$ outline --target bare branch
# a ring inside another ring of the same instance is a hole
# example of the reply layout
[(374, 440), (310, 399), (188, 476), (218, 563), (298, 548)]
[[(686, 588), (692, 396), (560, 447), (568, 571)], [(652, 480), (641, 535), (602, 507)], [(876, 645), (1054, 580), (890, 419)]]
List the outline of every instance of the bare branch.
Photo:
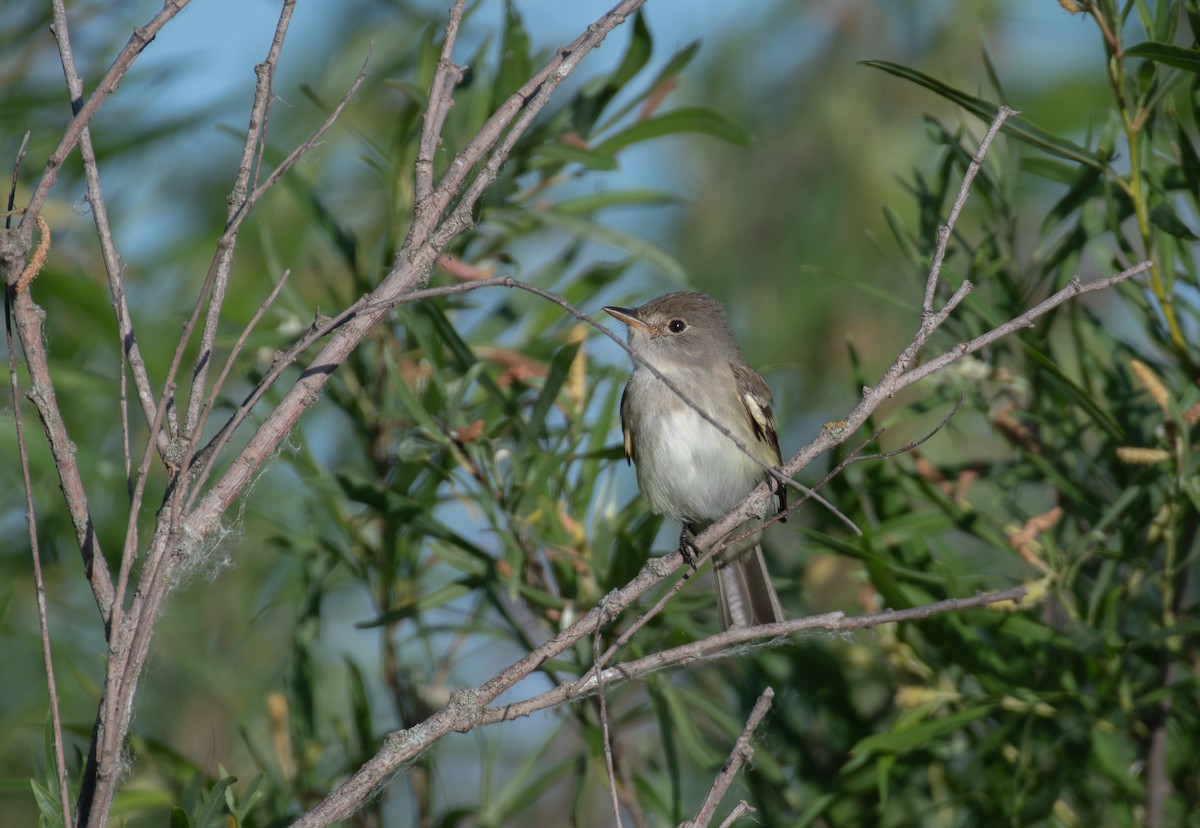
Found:
[[(518, 718), (578, 697), (569, 683), (527, 700), (492, 708), (485, 705), (558, 652), (591, 633), (602, 614), (597, 607), (549, 642), (542, 645), (481, 686), (472, 689), (453, 691), (449, 703), (417, 726), (388, 735), (381, 750), (317, 806), (294, 823), (295, 828), (327, 825), (349, 814), (398, 769), (451, 732), (465, 732), (479, 726)], [(938, 614), (1007, 601), (1019, 601), (1026, 593), (1024, 586), (963, 599), (952, 599), (921, 607), (847, 619), (839, 612), (756, 627), (730, 630), (719, 635), (605, 670), (602, 677), (587, 684), (582, 692), (590, 695), (601, 683), (626, 680), (668, 666), (682, 665), (700, 658), (709, 659), (731, 655), (743, 645), (809, 630), (825, 630), (836, 632), (867, 628), (886, 623), (925, 618)], [(607, 607), (607, 614), (617, 615), (633, 598), (664, 576), (659, 559), (651, 559), (630, 585), (607, 595), (601, 605)]]
[(635, 679), (664, 668), (684, 666), (699, 660), (711, 660), (730, 657), (742, 652), (746, 645), (779, 639), (778, 644), (786, 643), (788, 636), (818, 630), (838, 633), (904, 621), (920, 620), (941, 614), (1010, 601), (1019, 604), (1027, 593), (1026, 587), (1020, 586), (997, 592), (982, 593), (966, 598), (954, 598), (918, 607), (847, 618), (840, 612), (797, 618), (766, 625), (731, 629), (710, 637), (615, 665), (602, 671), (599, 677), (589, 672), (584, 681), (576, 684), (564, 683), (553, 689), (521, 701), (485, 708), (480, 717), (479, 724), (490, 724), (522, 717), (595, 692), (600, 684)]
[(14, 210), (16, 192), (19, 181), (20, 169), (27, 152), (28, 143), (32, 133), (26, 130), (14, 160), (9, 190), (6, 202), (5, 213), (5, 229), (11, 228), (11, 220)]
[(258, 323), (277, 298), (292, 272), (285, 270), (267, 297), (258, 307), (231, 350), (217, 379), (214, 383), (197, 425), (196, 432), (201, 433), (234, 364), (244, 348), (246, 342)]
[[(70, 789), (65, 760), (59, 702), (56, 685), (48, 618), (45, 585), (43, 575), (27, 443), (25, 436), (21, 402), (19, 376), (15, 354), (8, 294), (6, 290), (6, 345), (8, 352), (9, 379), (16, 438), (25, 496), (25, 512), (32, 559), (36, 602), (49, 701), (54, 749), (54, 760), (63, 817), (67, 827), (71, 827), (69, 795)], [(24, 151), (24, 142), (15, 161), (13, 174), (14, 189)]]
[[(507, 148), (491, 152), (508, 129), (508, 142), (514, 142), (532, 119), (548, 100), (550, 92), (574, 71), (582, 57), (602, 42), (609, 32), (644, 4), (646, 0), (622, 0), (570, 44), (558, 50), (551, 60), (498, 108), (464, 149), (459, 152), (434, 190), (415, 211), (415, 219), (397, 258), (397, 270), (409, 252), (425, 247), (432, 239), (439, 251), (454, 236), (470, 225), (472, 208), (482, 191), (477, 185), (482, 179), (484, 188), (495, 178), (499, 160), (507, 155)], [(438, 226), (439, 221), (462, 188), (470, 173), (486, 156), (493, 169), (481, 171), (472, 187), (460, 199), (454, 217)], [(452, 15), (447, 28), (447, 42), (455, 37), (462, 18)], [(513, 123), (520, 113), (525, 122)]]
[[(93, 219), (109, 286), (116, 318), (119, 346), (133, 376), (135, 389), (147, 426), (154, 419), (155, 398), (133, 327), (124, 287), (125, 270), (115, 246), (89, 126), (85, 125), (81, 131), (79, 143), (84, 169), (88, 203)], [(83, 83), (75, 67), (64, 0), (53, 0), (53, 27), (73, 112), (77, 113), (82, 106)], [(159, 455), (166, 458), (170, 435), (178, 434), (178, 426), (173, 406), (168, 410), (167, 423), (170, 434), (161, 429), (153, 433)], [(126, 382), (123, 372), (122, 385)]]
[[(219, 242), (211, 273), (211, 286), (206, 285), (198, 297), (197, 309), (202, 306), (207, 310), (190, 391), (184, 430), (194, 444), (199, 438), (196, 433), (205, 396), (205, 389), (226, 290), (230, 281), (232, 261), (237, 238), (237, 219), (247, 212), (249, 184), (258, 148), (266, 139), (264, 128), (274, 91), (273, 81), (277, 64), (297, 0), (284, 0), (268, 54), (264, 62), (254, 68), (257, 79), (248, 128), (237, 173), (229, 199), (226, 231)], [(182, 351), (190, 337), (190, 329), (185, 328), (179, 347)], [(174, 382), (174, 373), (168, 375), (168, 382)]]
[[(25, 507), (35, 583), (35, 595), (46, 675), (54, 745), (54, 758), (61, 808), (66, 828), (71, 826), (69, 795), (70, 787), (66, 769), (59, 701), (52, 655), (44, 580), (42, 570), (27, 443), (25, 437), (17, 368), (12, 330), (12, 315), (6, 290), (5, 307), (5, 336), (8, 355), (10, 390), (18, 451), (26, 502)], [(13, 164), (10, 188), (6, 203), (6, 230), (11, 224), (11, 216), (22, 163), (31, 133), (26, 131)], [(49, 232), (43, 231), (47, 240)]]
[(680, 828), (703, 828), (710, 823), (720, 802), (743, 764), (753, 758), (754, 751), (750, 744), (751, 738), (770, 708), (775, 693), (771, 687), (767, 687), (757, 700), (721, 771), (715, 779), (699, 810), (694, 818), (681, 824)]
[(423, 118), (423, 127), (415, 167), (415, 206), (418, 216), (425, 210), (433, 188), (434, 160), (437, 148), (441, 145), (441, 134), (445, 119), (453, 105), (453, 91), (462, 78), (462, 69), (453, 63), (453, 51), (465, 6), (465, 0), (455, 0), (447, 27), (437, 69), (431, 84), (428, 102)]
[[(200, 453), (195, 452), (203, 431), (204, 420), (191, 433), (191, 439), (179, 479), (185, 482), (189, 471), (198, 466), (202, 466), (198, 480), (189, 484), (181, 484), (180, 493), (185, 487), (190, 489), (188, 500), (182, 511), (190, 511), (197, 499), (200, 491), (213, 469), (213, 462), (250, 410), (290, 364), (322, 333), (322, 328), (309, 331), (313, 336), (305, 336), (289, 351), (290, 357), (274, 368), (259, 384), (252, 396), (254, 401), (244, 404)], [(231, 251), (236, 233), (249, 211), (266, 192), (286, 174), (305, 153), (318, 145), (320, 138), (340, 116), (365, 79), (368, 54), (358, 75), (341, 100), (324, 122), (307, 141), (291, 153), (246, 200), (241, 209), (231, 220), (222, 242), (228, 237)], [(175, 500), (173, 507), (173, 522), (179, 522), (181, 500)], [(197, 385), (193, 393), (203, 391)]]
[(756, 809), (750, 806), (745, 800), (741, 800), (735, 807), (721, 824), (720, 828), (731, 828), (741, 817), (750, 815), (756, 812)]
[[(597, 684), (602, 732), (611, 803), (617, 828), (623, 828), (612, 749), (607, 711), (607, 701), (602, 680), (598, 675)], [(601, 632), (605, 618), (602, 602), (593, 639), (593, 650), (594, 658), (598, 660), (600, 655), (600, 646)]]
[(955, 201), (945, 224), (939, 228), (936, 248), (927, 280), (922, 308), (922, 318), (926, 319), (933, 314), (933, 306), (941, 268), (955, 224), (968, 197), (972, 183), (982, 165), (985, 156), (993, 140), (1007, 119), (1020, 113), (1002, 105), (997, 112), (965, 173)]
[(25, 240), (29, 239), (33, 221), (38, 216), (63, 163), (70, 152), (80, 140), (83, 131), (104, 101), (116, 90), (120, 81), (149, 42), (155, 37), (159, 30), (185, 7), (191, 0), (166, 0), (162, 9), (146, 24), (134, 30), (127, 43), (98, 84), (90, 98), (80, 106), (74, 118), (67, 127), (58, 145), (49, 158), (42, 176), (29, 201), (21, 228), (25, 233)]
[[(75, 454), (75, 447), (66, 429), (52, 379), (46, 350), (43, 326), (45, 314), (33, 301), (28, 290), (6, 300), (9, 326), (13, 324), (20, 340), (31, 384), (27, 395), (38, 411), (60, 481), (67, 509), (72, 521), (87, 577), (105, 627), (109, 627), (114, 599), (114, 590), (110, 573), (91, 519), (87, 497)], [(15, 350), (10, 347), (9, 360), (16, 359)]]

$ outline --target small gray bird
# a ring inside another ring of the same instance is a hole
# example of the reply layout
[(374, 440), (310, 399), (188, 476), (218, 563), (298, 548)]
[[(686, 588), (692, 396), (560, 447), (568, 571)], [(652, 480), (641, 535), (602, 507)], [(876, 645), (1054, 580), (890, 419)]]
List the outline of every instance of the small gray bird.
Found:
[[(785, 507), (784, 490), (759, 465), (637, 360), (622, 397), (621, 412), (626, 458), (636, 464), (638, 485), (656, 513), (681, 521), (680, 550), (690, 562), (696, 548), (690, 537), (727, 513), (764, 479), (774, 485), (781, 509)], [(703, 293), (677, 292), (661, 296), (635, 308), (605, 307), (604, 311), (627, 325), (629, 344), (636, 354), (673, 383), (696, 406), (738, 438), (757, 460), (774, 467), (781, 461), (771, 394), (761, 376), (747, 364), (718, 302)], [(718, 553), (714, 562), (722, 629), (750, 626), (784, 620), (756, 535)]]

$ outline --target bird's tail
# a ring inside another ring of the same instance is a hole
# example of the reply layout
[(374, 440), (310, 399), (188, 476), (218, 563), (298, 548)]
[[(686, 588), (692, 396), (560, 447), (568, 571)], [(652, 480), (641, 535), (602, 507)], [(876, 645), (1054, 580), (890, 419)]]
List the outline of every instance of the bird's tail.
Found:
[(718, 601), (722, 629), (740, 628), (785, 620), (779, 600), (771, 581), (760, 545), (752, 540), (744, 542), (740, 549), (736, 547), (724, 550), (716, 555), (714, 567), (717, 581)]

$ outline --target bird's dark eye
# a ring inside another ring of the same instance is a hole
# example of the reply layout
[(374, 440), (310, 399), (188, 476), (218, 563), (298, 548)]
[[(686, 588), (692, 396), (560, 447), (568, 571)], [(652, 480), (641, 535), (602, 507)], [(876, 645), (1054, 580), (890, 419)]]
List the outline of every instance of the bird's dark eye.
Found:
[(685, 330), (687, 328), (687, 324), (682, 320), (676, 319), (669, 322), (667, 327), (670, 332), (678, 334)]

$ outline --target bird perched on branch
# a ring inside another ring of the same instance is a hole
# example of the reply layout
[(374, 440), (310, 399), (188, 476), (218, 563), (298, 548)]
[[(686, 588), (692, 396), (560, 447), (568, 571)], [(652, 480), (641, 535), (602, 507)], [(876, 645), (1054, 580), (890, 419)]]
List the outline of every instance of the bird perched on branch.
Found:
[[(622, 395), (621, 414), (626, 458), (636, 464), (638, 485), (656, 513), (681, 521), (680, 551), (692, 565), (697, 550), (691, 537), (728, 513), (761, 481), (772, 482), (782, 510), (785, 505), (784, 487), (766, 471), (782, 462), (771, 394), (761, 376), (747, 364), (718, 302), (703, 293), (675, 291), (633, 308), (608, 306), (603, 310), (627, 326), (629, 344), (635, 355), (632, 374)], [(721, 622), (724, 629), (782, 621), (783, 615), (756, 534), (718, 552), (714, 562)], [(734, 537), (755, 524), (752, 518), (731, 533)], [(674, 391), (655, 372), (675, 386)]]

